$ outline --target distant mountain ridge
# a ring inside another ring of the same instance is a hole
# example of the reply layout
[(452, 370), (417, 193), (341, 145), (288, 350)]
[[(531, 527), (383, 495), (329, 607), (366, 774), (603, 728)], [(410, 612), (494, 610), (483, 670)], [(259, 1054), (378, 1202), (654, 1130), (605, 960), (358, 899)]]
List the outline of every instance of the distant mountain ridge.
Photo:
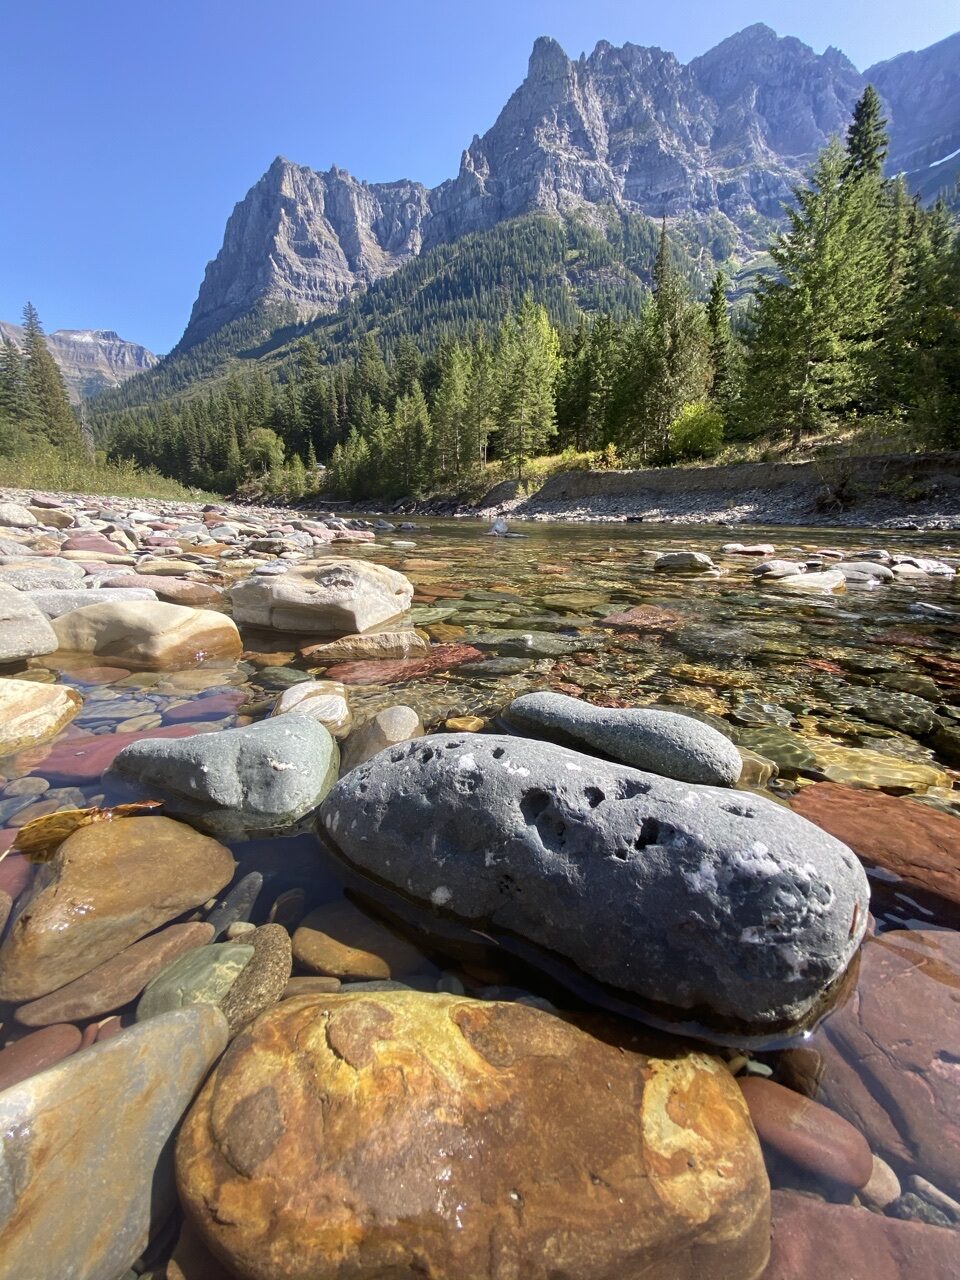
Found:
[[(117, 387), (130, 378), (157, 365), (160, 358), (141, 345), (121, 339), (114, 330), (59, 330), (45, 335), (48, 348), (61, 371), (72, 403), (77, 404), (108, 389)], [(0, 340), (5, 339), (22, 349), (24, 332), (21, 326), (0, 321)]]
[(489, 130), (465, 149), (457, 176), (432, 189), (412, 180), (367, 184), (336, 166), (323, 173), (279, 157), (232, 211), (218, 256), (209, 264), (178, 351), (184, 352), (216, 331), (263, 306), (278, 306), (301, 321), (336, 310), (341, 303), (430, 249), (531, 212), (602, 219), (611, 212), (703, 220), (741, 260), (765, 244), (795, 183), (832, 135), (845, 132), (853, 105), (868, 82), (876, 83), (891, 122), (890, 171), (907, 171), (912, 186), (927, 198), (954, 184), (960, 171), (960, 32), (923, 51), (901, 54), (862, 73), (835, 47), (818, 54), (801, 42), (756, 23), (685, 65), (669, 52), (628, 43), (618, 48), (602, 40), (590, 55), (573, 60), (548, 36), (535, 41), (526, 76)]

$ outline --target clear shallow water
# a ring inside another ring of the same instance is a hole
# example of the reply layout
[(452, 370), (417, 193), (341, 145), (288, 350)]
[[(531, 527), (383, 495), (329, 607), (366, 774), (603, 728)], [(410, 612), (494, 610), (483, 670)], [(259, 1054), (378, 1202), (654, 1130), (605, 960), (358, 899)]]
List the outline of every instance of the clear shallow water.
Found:
[[(818, 777), (882, 789), (951, 814), (960, 814), (960, 790), (927, 720), (960, 729), (960, 586), (957, 579), (887, 584), (815, 597), (760, 583), (750, 573), (757, 558), (721, 555), (720, 546), (731, 541), (773, 542), (779, 556), (801, 559), (823, 547), (857, 551), (871, 547), (956, 560), (960, 553), (946, 535), (791, 530), (659, 529), (643, 526), (514, 525), (526, 537), (491, 538), (479, 522), (436, 521), (337, 552), (377, 561), (403, 571), (417, 587), (411, 619), (437, 645), (474, 647), (483, 658), (413, 678), (400, 671), (390, 682), (351, 683), (348, 690), (355, 721), (397, 701), (416, 707), (428, 731), (442, 728), (448, 717), (476, 716), (493, 726), (498, 710), (518, 694), (552, 688), (606, 706), (664, 705), (707, 718), (745, 747), (779, 764), (781, 775), (755, 787), (781, 802)], [(0, 827), (14, 828), (44, 812), (111, 801), (98, 776), (63, 761), (61, 748), (82, 737), (197, 723), (207, 732), (263, 717), (286, 685), (322, 672), (298, 655), (307, 638), (248, 630), (240, 663), (207, 663), (185, 672), (130, 672), (108, 663), (35, 659), (25, 676), (74, 684), (86, 697), (83, 710), (56, 742), (1, 762)], [(529, 994), (568, 1009), (579, 1001), (550, 977), (476, 938), (432, 938), (419, 968), (400, 976), (412, 985), (496, 997)], [(252, 918), (263, 921), (279, 895), (294, 892), (300, 910), (362, 890), (310, 834), (236, 844), (237, 880), (254, 869), (266, 876)], [(876, 931), (957, 928), (958, 913), (940, 898), (877, 870), (871, 873)], [(653, 571), (653, 552), (675, 549), (707, 551), (725, 571), (715, 578)], [(747, 1069), (774, 1074), (798, 1088), (796, 1045), (786, 1052), (755, 1052)], [(603, 618), (640, 605), (661, 610), (657, 624), (617, 629), (600, 625)], [(956, 617), (931, 618), (910, 609), (920, 601), (958, 611)], [(779, 1165), (770, 1169), (776, 1185), (812, 1185)], [(818, 1053), (818, 1034), (801, 1043), (799, 1051)], [(413, 548), (394, 548), (394, 540), (416, 542)]]

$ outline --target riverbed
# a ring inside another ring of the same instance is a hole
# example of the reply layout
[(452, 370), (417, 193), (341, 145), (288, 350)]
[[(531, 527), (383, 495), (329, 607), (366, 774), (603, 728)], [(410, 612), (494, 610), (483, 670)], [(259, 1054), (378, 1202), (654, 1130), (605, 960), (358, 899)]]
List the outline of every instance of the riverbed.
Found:
[[(178, 728), (204, 734), (257, 723), (299, 681), (331, 679), (342, 683), (354, 725), (397, 703), (414, 709), (427, 733), (502, 731), (501, 710), (521, 694), (550, 689), (607, 709), (654, 705), (706, 723), (733, 741), (746, 760), (739, 786), (799, 811), (852, 845), (868, 867), (872, 914), (859, 965), (819, 1027), (766, 1044), (706, 1039), (739, 1079), (774, 1080), (800, 1097), (816, 1098), (864, 1139), (876, 1163), (867, 1192), (838, 1180), (814, 1133), (790, 1146), (790, 1124), (774, 1116), (763, 1152), (774, 1191), (801, 1192), (823, 1205), (866, 1205), (872, 1215), (855, 1220), (868, 1256), (885, 1257), (887, 1223), (914, 1220), (928, 1230), (953, 1231), (960, 1256), (960, 1080), (960, 933), (960, 575), (960, 540), (946, 532), (701, 527), (683, 531), (644, 524), (591, 526), (515, 524), (500, 538), (475, 521), (438, 520), (376, 530), (376, 541), (332, 547), (334, 553), (395, 568), (415, 585), (407, 624), (428, 637), (430, 658), (319, 662), (306, 637), (241, 625), (243, 653), (164, 670), (140, 670), (118, 659), (54, 652), (3, 671), (14, 679), (68, 685), (83, 697), (82, 709), (57, 737), (0, 761), (0, 850), (31, 819), (138, 798), (118, 789), (93, 746), (112, 738)], [(376, 953), (366, 922), (379, 914), (362, 884), (308, 827), (288, 836), (227, 842), (238, 864), (233, 879), (215, 895), (235, 926), (278, 921), (292, 933), (309, 911), (327, 905), (339, 943)], [(446, 939), (394, 902), (389, 920), (404, 962), (378, 976), (418, 990), (525, 1003), (564, 1016), (583, 1015), (592, 997), (551, 968), (490, 938)], [(238, 575), (210, 544), (179, 543), (186, 580), (223, 589)], [(37, 872), (15, 848), (0, 868), (0, 883), (17, 899)], [(881, 576), (829, 586), (830, 573), (855, 558), (888, 568)], [(132, 1005), (77, 1024), (89, 1045), (102, 1021), (113, 1035), (133, 1021)], [(792, 561), (807, 574), (807, 584), (756, 573), (758, 565), (776, 559)], [(298, 513), (258, 513), (280, 548)], [(659, 556), (676, 550), (706, 554), (708, 565), (655, 567)], [(23, 1036), (9, 1004), (3, 1021), (6, 1043)], [(378, 975), (360, 970), (339, 975), (345, 991)], [(618, 1010), (642, 1029), (644, 1012)], [(229, 612), (226, 595), (207, 607)]]

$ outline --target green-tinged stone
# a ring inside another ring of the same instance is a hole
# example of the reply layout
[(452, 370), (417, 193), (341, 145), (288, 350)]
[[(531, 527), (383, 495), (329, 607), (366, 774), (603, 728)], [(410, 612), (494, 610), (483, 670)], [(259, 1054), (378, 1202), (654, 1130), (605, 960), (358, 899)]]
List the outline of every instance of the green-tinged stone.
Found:
[(137, 1007), (136, 1018), (140, 1022), (166, 1012), (196, 1004), (220, 1004), (241, 972), (254, 955), (254, 947), (237, 943), (217, 943), (196, 948), (184, 954), (154, 978), (145, 989)]

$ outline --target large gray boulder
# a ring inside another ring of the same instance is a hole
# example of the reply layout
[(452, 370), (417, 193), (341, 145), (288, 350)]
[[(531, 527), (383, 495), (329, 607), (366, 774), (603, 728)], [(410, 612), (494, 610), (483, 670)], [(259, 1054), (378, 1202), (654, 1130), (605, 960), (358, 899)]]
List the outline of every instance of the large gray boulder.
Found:
[(246, 727), (180, 739), (147, 738), (130, 744), (116, 756), (110, 774), (137, 784), (152, 797), (163, 799), (168, 813), (188, 819), (194, 826), (224, 839), (241, 839), (255, 835), (277, 834), (294, 827), (320, 804), (338, 777), (339, 749), (327, 729), (314, 719), (291, 713)]
[(589, 976), (652, 1007), (739, 1033), (759, 1034), (791, 1026), (818, 1011), (827, 988), (846, 971), (865, 931), (870, 892), (862, 866), (847, 846), (785, 808), (752, 794), (682, 783), (583, 755), (560, 746), (507, 736), (438, 734), (387, 749), (345, 775), (320, 808), (324, 837), (347, 862), (416, 900), (452, 914), (468, 926), (525, 940), (561, 957)]
[(711, 726), (671, 711), (644, 708), (630, 709), (599, 708), (577, 698), (551, 692), (525, 694), (512, 702), (501, 715), (507, 725), (523, 735), (541, 738), (572, 748), (600, 752), (606, 756), (639, 769), (687, 782), (730, 787), (738, 781), (742, 768), (742, 758), (731, 741)]
[(306, 632), (322, 638), (361, 632), (398, 616), (410, 608), (414, 588), (405, 576), (384, 566), (362, 560), (331, 558), (325, 561), (299, 567), (277, 578), (256, 574), (233, 587), (229, 593), (236, 622), (288, 632)]
[(28, 657), (49, 654), (58, 648), (58, 639), (47, 618), (27, 596), (14, 588), (0, 584), (0, 664), (21, 660)]

